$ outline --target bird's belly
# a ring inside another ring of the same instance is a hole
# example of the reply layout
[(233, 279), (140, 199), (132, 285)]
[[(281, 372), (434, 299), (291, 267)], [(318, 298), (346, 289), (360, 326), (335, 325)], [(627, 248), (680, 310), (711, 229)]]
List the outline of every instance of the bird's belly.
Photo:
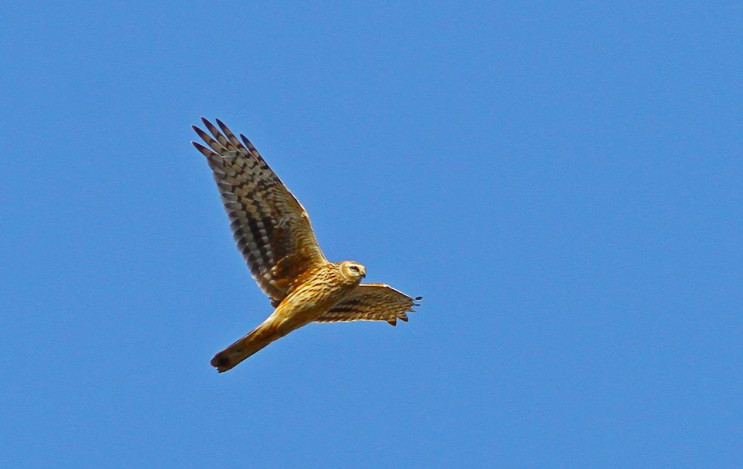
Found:
[(281, 316), (300, 322), (308, 323), (316, 319), (348, 294), (349, 290), (345, 289), (325, 289), (301, 288), (291, 293), (279, 306), (277, 310), (281, 309)]

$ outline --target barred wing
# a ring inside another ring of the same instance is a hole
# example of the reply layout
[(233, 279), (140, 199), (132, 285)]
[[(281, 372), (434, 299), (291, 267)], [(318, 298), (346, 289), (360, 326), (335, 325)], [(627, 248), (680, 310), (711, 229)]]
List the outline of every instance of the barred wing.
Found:
[(407, 323), (407, 312), (414, 312), (413, 306), (419, 306), (415, 302), (423, 297), (412, 298), (385, 284), (361, 284), (340, 302), (316, 319), (317, 322), (337, 322), (361, 320), (376, 321), (386, 321), (394, 327), (398, 319)]
[(327, 263), (315, 237), (306, 211), (271, 169), (246, 137), (240, 135), (242, 142), (220, 121), (216, 121), (221, 131), (203, 117), (202, 120), (211, 135), (194, 126), (192, 127), (209, 148), (195, 142), (191, 142), (206, 158), (212, 170), (226, 210), (231, 221), (231, 228), (239, 250), (247, 262), (253, 277), (275, 306), (295, 287), (294, 282), (307, 270)]

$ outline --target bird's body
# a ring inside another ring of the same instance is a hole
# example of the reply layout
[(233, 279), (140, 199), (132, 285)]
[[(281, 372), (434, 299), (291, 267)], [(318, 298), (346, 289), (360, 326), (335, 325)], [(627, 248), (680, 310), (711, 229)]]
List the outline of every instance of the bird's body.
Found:
[(269, 344), (285, 335), (318, 319), (321, 315), (348, 295), (360, 282), (364, 274), (354, 277), (345, 277), (341, 271), (342, 264), (328, 263), (305, 274), (294, 291), (281, 301), (272, 314), (254, 330), (215, 356), (210, 363), (221, 372), (228, 370)]
[(311, 322), (330, 322), (360, 320), (384, 320), (395, 326), (397, 319), (407, 321), (407, 314), (415, 304), (412, 298), (384, 284), (359, 284), (366, 273), (364, 265), (351, 261), (331, 263), (322, 254), (304, 209), (268, 166), (249, 141), (241, 135), (242, 143), (217, 119), (221, 131), (206, 120), (202, 119), (211, 136), (194, 125), (194, 129), (210, 148), (194, 143), (195, 147), (207, 157), (232, 224), (233, 235), (255, 279), (270, 298), (275, 310), (267, 319), (251, 332), (216, 355), (210, 363), (221, 372), (227, 371), (268, 344)]

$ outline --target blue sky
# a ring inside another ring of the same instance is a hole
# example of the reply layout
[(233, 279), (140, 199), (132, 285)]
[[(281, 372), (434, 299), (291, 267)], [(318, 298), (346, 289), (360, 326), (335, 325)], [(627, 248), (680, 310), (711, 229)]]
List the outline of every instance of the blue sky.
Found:
[[(12, 2), (4, 7), (0, 74), (4, 168), (0, 175), (0, 371), (1, 467), (731, 467), (743, 459), (743, 315), (743, 160), (743, 10), (738, 2), (672, 3), (555, 2), (548, 4), (411, 2), (406, 4), (356, 3), (138, 2)], [(407, 324), (362, 323), (307, 326), (265, 349), (229, 373), (218, 375), (208, 364), (212, 355), (258, 324), (272, 311), (234, 247), (215, 186), (203, 157), (190, 146), (193, 125), (203, 114), (247, 135), (308, 210), (322, 247), (331, 260), (354, 259), (367, 265), (368, 281), (388, 283), (425, 301)]]

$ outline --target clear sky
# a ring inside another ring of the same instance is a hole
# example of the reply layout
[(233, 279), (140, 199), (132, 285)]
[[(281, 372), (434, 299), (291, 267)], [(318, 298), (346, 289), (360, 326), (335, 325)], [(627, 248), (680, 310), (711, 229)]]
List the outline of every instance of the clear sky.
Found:
[[(743, 458), (743, 13), (740, 2), (407, 2), (394, 5), (381, 2), (5, 2), (0, 30), (0, 98), (3, 169), (0, 173), (0, 467), (319, 467), (735, 467)], [(249, 137), (307, 209), (328, 258), (364, 262), (371, 282), (385, 282), (424, 301), (408, 323), (314, 324), (293, 333), (221, 376), (208, 365), (211, 356), (257, 325), (272, 311), (238, 254), (207, 163), (188, 142), (196, 137), (189, 127), (201, 117), (218, 118)]]

